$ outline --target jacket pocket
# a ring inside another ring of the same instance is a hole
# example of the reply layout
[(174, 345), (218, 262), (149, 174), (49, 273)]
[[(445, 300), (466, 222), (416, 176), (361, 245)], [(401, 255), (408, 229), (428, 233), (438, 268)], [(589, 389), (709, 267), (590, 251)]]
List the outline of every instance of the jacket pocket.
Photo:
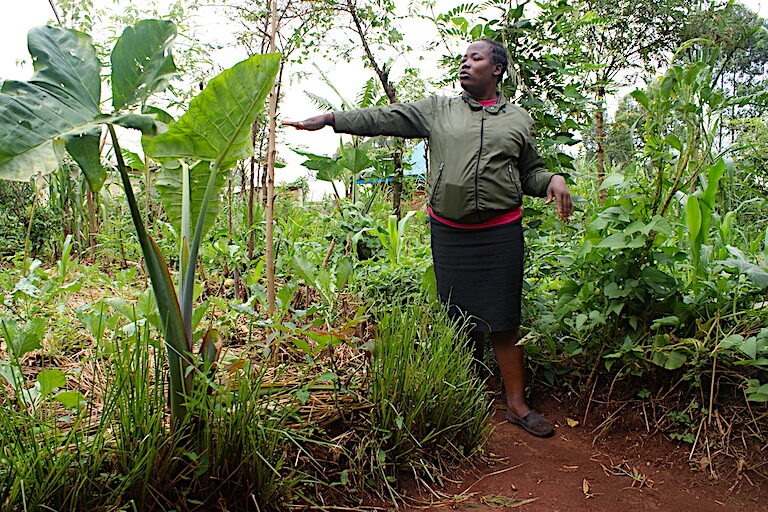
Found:
[(520, 181), (518, 176), (516, 176), (516, 172), (510, 164), (508, 167), (508, 171), (510, 179), (511, 180), (514, 193), (518, 201), (522, 202), (522, 194)]
[(442, 177), (445, 164), (441, 163), (439, 167), (437, 175), (431, 189), (429, 205), (434, 208), (435, 204), (435, 200), (438, 188)]

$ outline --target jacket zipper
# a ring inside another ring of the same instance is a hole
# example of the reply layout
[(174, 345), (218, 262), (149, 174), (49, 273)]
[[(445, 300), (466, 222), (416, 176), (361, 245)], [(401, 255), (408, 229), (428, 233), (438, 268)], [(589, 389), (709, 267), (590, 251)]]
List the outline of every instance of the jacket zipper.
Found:
[(431, 194), (430, 199), (430, 203), (432, 203), (432, 207), (434, 204), (434, 200), (437, 190), (440, 181), (442, 176), (445, 163), (441, 163), (439, 167), (438, 172)]
[(481, 112), (480, 142), (477, 160), (474, 180), (475, 196), (475, 204), (476, 212), (479, 212), (479, 187), (478, 183), (479, 177), (479, 169), (482, 153), (483, 147), (484, 127), (485, 111), (484, 107)]

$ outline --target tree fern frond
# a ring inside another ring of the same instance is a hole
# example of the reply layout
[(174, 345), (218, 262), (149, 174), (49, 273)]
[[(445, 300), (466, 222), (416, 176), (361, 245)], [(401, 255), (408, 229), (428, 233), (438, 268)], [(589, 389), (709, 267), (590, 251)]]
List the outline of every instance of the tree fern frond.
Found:
[(319, 74), (324, 83), (333, 91), (340, 100), (342, 105), (342, 110), (352, 110), (354, 107), (338, 90), (328, 77), (316, 63), (313, 63), (313, 65)]
[(372, 77), (367, 80), (358, 96), (358, 108), (365, 108), (376, 105), (376, 96), (379, 92), (379, 82)]
[(327, 111), (335, 111), (340, 109), (327, 99), (308, 91), (304, 91), (305, 95), (316, 105), (320, 108)]

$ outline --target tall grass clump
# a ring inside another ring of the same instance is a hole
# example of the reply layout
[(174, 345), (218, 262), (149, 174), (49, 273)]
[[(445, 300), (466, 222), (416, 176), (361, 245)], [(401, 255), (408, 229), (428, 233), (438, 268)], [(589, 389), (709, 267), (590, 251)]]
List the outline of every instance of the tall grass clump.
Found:
[(245, 360), (236, 361), (233, 366), (241, 368), (224, 373), (220, 379), (211, 379), (209, 374), (195, 377), (208, 380), (207, 386), (200, 386), (200, 392), (188, 398), (197, 414), (189, 420), (191, 427), (183, 430), (172, 430), (166, 417), (168, 375), (160, 350), (152, 348), (147, 339), (143, 345), (124, 350), (114, 365), (115, 371), (108, 380), (113, 382), (115, 410), (115, 443), (112, 473), (120, 475), (113, 483), (119, 482), (119, 488), (115, 490), (121, 501), (144, 510), (163, 510), (181, 502), (191, 506), (213, 506), (217, 503), (227, 503), (235, 510), (243, 509), (274, 510), (293, 499), (293, 490), (299, 481), (294, 470), (286, 463), (295, 445), (290, 431), (284, 427), (294, 410), (274, 403), (270, 397), (262, 392), (262, 376)]
[[(102, 509), (153, 510), (208, 508), (225, 502), (230, 510), (277, 510), (296, 498), (295, 487), (302, 481), (297, 470), (289, 465), (299, 446), (300, 429), (286, 426), (296, 410), (278, 403), (262, 390), (263, 376), (247, 360), (236, 360), (217, 380), (209, 379), (207, 390), (189, 398), (199, 416), (188, 420), (198, 428), (172, 429), (167, 413), (168, 369), (163, 353), (147, 327), (120, 341), (119, 349), (106, 358), (94, 358), (82, 372), (92, 375), (90, 389), (76, 408), (64, 409), (59, 402), (34, 400), (35, 388), (28, 388), (26, 381), (19, 381), (16, 387), (0, 385), (0, 512), (23, 510), (52, 510), (69, 511)], [(8, 374), (23, 380), (20, 372)]]
[(373, 405), (370, 416), (373, 431), (379, 442), (379, 450), (375, 454), (386, 474), (385, 481), (390, 482), (398, 470), (411, 470), (420, 478), (438, 479), (442, 470), (476, 453), (482, 447), (489, 429), (488, 419), (491, 403), (483, 385), (471, 368), (472, 356), (460, 327), (451, 321), (440, 304), (423, 299), (394, 309), (380, 318), (370, 371), (369, 399)]
[(206, 478), (216, 485), (210, 490), (224, 498), (239, 496), (248, 501), (247, 509), (256, 504), (256, 510), (272, 510), (291, 501), (295, 496), (295, 489), (301, 482), (301, 477), (291, 463), (297, 453), (302, 431), (294, 424), (288, 426), (296, 411), (293, 407), (277, 403), (262, 389), (263, 375), (251, 366), (247, 367), (232, 378), (216, 399), (209, 400), (203, 409), (208, 417), (203, 437), (202, 453), (211, 454), (206, 459)]
[[(103, 437), (97, 434), (92, 445), (88, 446), (84, 443), (85, 436), (78, 422), (67, 432), (57, 428), (55, 419), (43, 420), (14, 403), (5, 403), (0, 410), (0, 511), (25, 510), (37, 510), (47, 503), (71, 503), (84, 500), (96, 490), (94, 484), (97, 480), (104, 461)], [(71, 506), (67, 508), (75, 511), (78, 507)]]

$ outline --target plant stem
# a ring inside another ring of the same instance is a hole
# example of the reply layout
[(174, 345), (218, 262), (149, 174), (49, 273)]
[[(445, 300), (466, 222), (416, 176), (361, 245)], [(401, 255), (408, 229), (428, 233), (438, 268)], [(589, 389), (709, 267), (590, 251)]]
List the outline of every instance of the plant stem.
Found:
[(183, 277), (189, 262), (189, 244), (191, 232), (191, 200), (190, 167), (185, 163), (181, 161), (182, 177), (182, 211), (179, 254), (179, 296), (184, 296), (184, 281)]
[(49, 3), (53, 11), (55, 17), (59, 26), (62, 27), (63, 25), (57, 10), (55, 6), (54, 0), (49, 0)]
[(25, 274), (29, 271), (28, 259), (28, 255), (31, 236), (31, 231), (35, 215), (38, 195), (37, 187), (35, 187), (28, 225), (25, 237), (24, 245), (23, 258), (23, 264), (24, 272)]
[(165, 344), (170, 373), (170, 406), (174, 428), (178, 428), (186, 417), (186, 392), (191, 391), (193, 372), (193, 364), (190, 358), (191, 346), (191, 331), (185, 329), (184, 322), (180, 311), (178, 299), (169, 273), (158, 247), (147, 233), (123, 158), (113, 125), (107, 125), (115, 151), (117, 165), (133, 222), (153, 289), (165, 336)]

